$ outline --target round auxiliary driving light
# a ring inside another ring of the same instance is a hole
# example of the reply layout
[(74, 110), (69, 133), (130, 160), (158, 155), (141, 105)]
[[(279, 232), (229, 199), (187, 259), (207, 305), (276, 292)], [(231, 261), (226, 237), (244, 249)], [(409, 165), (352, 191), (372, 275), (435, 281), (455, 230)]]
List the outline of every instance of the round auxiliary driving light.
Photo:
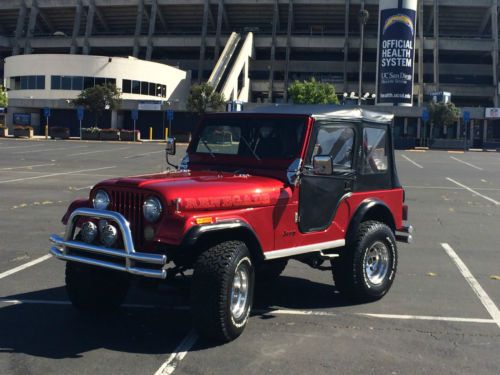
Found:
[(98, 233), (98, 228), (93, 222), (89, 221), (87, 222), (86, 222), (82, 225), (80, 233), (81, 237), (82, 240), (87, 243), (93, 243)]
[(107, 247), (111, 247), (116, 243), (118, 236), (118, 232), (116, 228), (112, 225), (108, 224), (104, 225), (100, 228), (100, 235), (99, 237), (100, 241), (103, 245)]
[(95, 209), (103, 210), (107, 209), (110, 203), (110, 199), (108, 194), (103, 190), (98, 190), (95, 194), (94, 198), (93, 199), (93, 205)]
[(162, 212), (162, 207), (161, 203), (159, 199), (155, 197), (149, 197), (144, 201), (143, 208), (143, 212), (144, 216), (147, 221), (152, 223), (157, 221), (159, 218)]

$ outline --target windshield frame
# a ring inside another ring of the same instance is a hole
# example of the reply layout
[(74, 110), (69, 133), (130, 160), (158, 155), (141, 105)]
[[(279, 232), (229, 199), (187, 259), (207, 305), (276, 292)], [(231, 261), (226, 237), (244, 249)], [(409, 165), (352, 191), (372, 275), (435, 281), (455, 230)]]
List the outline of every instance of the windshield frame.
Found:
[[(309, 130), (313, 120), (309, 115), (285, 114), (270, 114), (248, 113), (216, 113), (214, 114), (206, 114), (200, 121), (194, 133), (191, 141), (187, 150), (190, 160), (190, 165), (194, 164), (213, 165), (242, 166), (250, 166), (262, 168), (286, 168), (294, 159), (302, 157), (306, 149)], [(302, 119), (304, 126), (298, 148), (297, 154), (292, 157), (286, 158), (257, 158), (253, 155), (224, 154), (216, 153), (211, 154), (207, 152), (197, 152), (196, 149), (200, 141), (200, 136), (208, 121), (219, 118), (234, 119), (270, 120), (275, 119)]]

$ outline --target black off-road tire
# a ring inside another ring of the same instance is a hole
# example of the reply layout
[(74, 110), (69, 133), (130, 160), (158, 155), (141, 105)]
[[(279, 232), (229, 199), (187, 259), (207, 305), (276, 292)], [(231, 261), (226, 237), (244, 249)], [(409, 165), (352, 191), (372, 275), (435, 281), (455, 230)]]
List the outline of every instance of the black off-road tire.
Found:
[(274, 282), (279, 277), (286, 267), (289, 259), (278, 259), (274, 260), (266, 261), (257, 266), (255, 271), (256, 277), (256, 284), (262, 284)]
[[(253, 265), (248, 248), (244, 242), (238, 241), (226, 241), (213, 246), (201, 254), (195, 263), (191, 289), (191, 309), (194, 327), (202, 337), (221, 342), (230, 342), (239, 336), (246, 326), (252, 305), (255, 278)], [(233, 280), (238, 269), (242, 270), (248, 274), (248, 294), (242, 315), (235, 318), (231, 311), (231, 304)]]
[(106, 315), (117, 311), (126, 297), (130, 283), (130, 277), (127, 273), (95, 267), (77, 262), (66, 262), (66, 290), (70, 300), (75, 308), (82, 312), (98, 315)]
[[(366, 221), (361, 224), (357, 233), (354, 238), (341, 253), (340, 257), (331, 261), (332, 265), (333, 277), (336, 288), (340, 292), (346, 297), (356, 302), (369, 302), (377, 300), (381, 298), (390, 290), (396, 274), (398, 258), (397, 249), (394, 233), (386, 224), (376, 221)], [(368, 256), (375, 246), (381, 246), (385, 246), (387, 253), (387, 271), (380, 281), (374, 284), (370, 279), (365, 266), (368, 261)]]

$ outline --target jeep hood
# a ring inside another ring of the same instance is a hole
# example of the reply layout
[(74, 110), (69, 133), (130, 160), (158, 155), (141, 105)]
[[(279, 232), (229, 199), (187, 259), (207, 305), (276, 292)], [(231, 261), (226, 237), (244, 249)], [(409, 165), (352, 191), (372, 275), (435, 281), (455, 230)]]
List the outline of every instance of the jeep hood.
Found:
[(273, 178), (243, 174), (239, 174), (211, 171), (192, 171), (188, 172), (173, 172), (107, 180), (97, 185), (95, 188), (137, 190), (147, 191), (162, 198), (165, 204), (169, 206), (176, 206), (182, 211), (225, 210), (267, 206), (276, 205), (280, 199), (288, 198), (289, 194), (285, 189), (284, 182)]

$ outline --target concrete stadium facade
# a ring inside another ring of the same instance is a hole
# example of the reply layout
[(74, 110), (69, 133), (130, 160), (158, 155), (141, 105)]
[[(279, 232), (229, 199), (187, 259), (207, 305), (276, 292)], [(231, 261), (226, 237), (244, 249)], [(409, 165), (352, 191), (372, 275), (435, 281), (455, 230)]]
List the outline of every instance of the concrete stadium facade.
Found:
[[(12, 55), (48, 53), (134, 57), (159, 62), (191, 71), (193, 82), (207, 80), (231, 32), (246, 33), (253, 32), (255, 53), (249, 67), (251, 83), (250, 102), (287, 102), (286, 89), (292, 80), (313, 77), (335, 84), (338, 92), (357, 92), (359, 64), (360, 30), (358, 16), (361, 6), (368, 10), (370, 17), (365, 28), (363, 78), (363, 92), (375, 92), (375, 85), (378, 15), (378, 1), (374, 0), (2, 0), (0, 4), (0, 55), (4, 58)], [(418, 6), (417, 21), (415, 87), (415, 108), (393, 110), (402, 120), (402, 134), (420, 137), (421, 127), (419, 116), (429, 93), (448, 90), (457, 106), (467, 107), (477, 129), (474, 133), (481, 139), (500, 138), (495, 121), (484, 120), (484, 107), (499, 107), (498, 62), (499, 55), (498, 0), (421, 0)], [(461, 130), (459, 126), (454, 130), (458, 139)]]

